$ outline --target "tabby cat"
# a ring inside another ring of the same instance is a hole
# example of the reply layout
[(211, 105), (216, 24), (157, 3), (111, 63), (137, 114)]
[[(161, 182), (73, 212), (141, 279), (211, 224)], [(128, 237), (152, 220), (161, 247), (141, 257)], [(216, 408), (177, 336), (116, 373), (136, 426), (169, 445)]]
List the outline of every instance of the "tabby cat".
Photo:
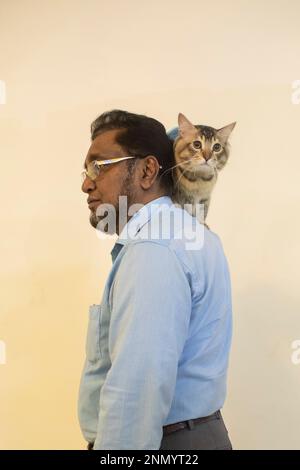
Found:
[[(194, 125), (181, 113), (178, 114), (178, 135), (175, 139), (173, 145), (174, 151), (175, 165), (172, 170), (172, 176), (174, 183), (174, 188), (172, 196), (173, 202), (182, 206), (188, 204), (185, 208), (191, 215), (196, 216), (200, 222), (205, 223), (212, 192), (217, 180), (218, 172), (226, 165), (229, 155), (229, 146), (228, 139), (236, 123), (234, 122), (220, 129), (216, 129), (205, 125)], [(197, 204), (203, 204), (203, 211), (196, 211)]]

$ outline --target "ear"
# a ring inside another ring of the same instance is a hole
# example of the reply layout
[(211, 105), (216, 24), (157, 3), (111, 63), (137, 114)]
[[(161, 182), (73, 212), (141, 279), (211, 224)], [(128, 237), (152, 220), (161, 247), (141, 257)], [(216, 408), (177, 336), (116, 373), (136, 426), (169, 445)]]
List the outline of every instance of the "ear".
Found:
[(196, 132), (194, 131), (197, 130), (193, 124), (181, 113), (179, 113), (178, 116), (178, 120), (179, 132), (182, 138), (183, 137), (184, 137), (192, 132)]
[(226, 142), (228, 139), (236, 124), (236, 122), (234, 122), (218, 130), (217, 131), (217, 135), (222, 141)]

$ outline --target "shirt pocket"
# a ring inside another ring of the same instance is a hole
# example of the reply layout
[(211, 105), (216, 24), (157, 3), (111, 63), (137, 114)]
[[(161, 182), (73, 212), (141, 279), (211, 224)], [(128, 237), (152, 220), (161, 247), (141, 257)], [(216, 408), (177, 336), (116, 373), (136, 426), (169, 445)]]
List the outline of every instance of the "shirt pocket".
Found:
[(86, 342), (86, 355), (88, 360), (93, 363), (98, 361), (101, 357), (100, 342), (100, 329), (101, 309), (101, 305), (94, 304), (89, 307), (89, 315), (87, 335)]

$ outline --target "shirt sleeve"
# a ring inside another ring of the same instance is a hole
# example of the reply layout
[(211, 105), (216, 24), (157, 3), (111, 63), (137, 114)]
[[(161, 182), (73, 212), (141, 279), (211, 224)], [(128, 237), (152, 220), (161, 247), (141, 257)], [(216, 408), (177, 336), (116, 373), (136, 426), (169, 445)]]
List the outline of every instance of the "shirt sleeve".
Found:
[(149, 241), (130, 244), (121, 261), (115, 280), (111, 297), (112, 307), (109, 334), (109, 349), (111, 365), (100, 393), (99, 414), (97, 433), (94, 449), (159, 449), (162, 437), (162, 429), (170, 409), (175, 389), (178, 363), (187, 337), (192, 305), (190, 284), (182, 266), (176, 255), (168, 246)]

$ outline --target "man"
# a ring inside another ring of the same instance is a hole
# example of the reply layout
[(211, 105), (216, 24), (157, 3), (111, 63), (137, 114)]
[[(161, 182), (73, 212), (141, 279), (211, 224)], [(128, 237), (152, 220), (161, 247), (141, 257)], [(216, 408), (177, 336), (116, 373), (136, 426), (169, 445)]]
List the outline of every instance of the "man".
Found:
[[(102, 232), (116, 233), (119, 237), (111, 253), (113, 264), (105, 285), (101, 304), (90, 306), (85, 361), (79, 389), (78, 413), (81, 429), (90, 449), (233, 449), (220, 410), (225, 401), (227, 372), (232, 330), (231, 296), (230, 279), (227, 263), (219, 237), (182, 209), (172, 204), (172, 181), (170, 169), (174, 163), (172, 145), (163, 125), (154, 119), (120, 110), (113, 110), (98, 117), (91, 125), (92, 142), (86, 157), (82, 189), (88, 196), (91, 226)], [(194, 228), (201, 227), (203, 237), (198, 237), (195, 243), (187, 243)], [(128, 214), (122, 224), (120, 214), (125, 211), (119, 200), (126, 197)], [(116, 222), (106, 219), (110, 206)], [(184, 221), (184, 227), (178, 223), (180, 215)], [(172, 223), (163, 227), (167, 220)], [(104, 204), (107, 211), (100, 210)]]

